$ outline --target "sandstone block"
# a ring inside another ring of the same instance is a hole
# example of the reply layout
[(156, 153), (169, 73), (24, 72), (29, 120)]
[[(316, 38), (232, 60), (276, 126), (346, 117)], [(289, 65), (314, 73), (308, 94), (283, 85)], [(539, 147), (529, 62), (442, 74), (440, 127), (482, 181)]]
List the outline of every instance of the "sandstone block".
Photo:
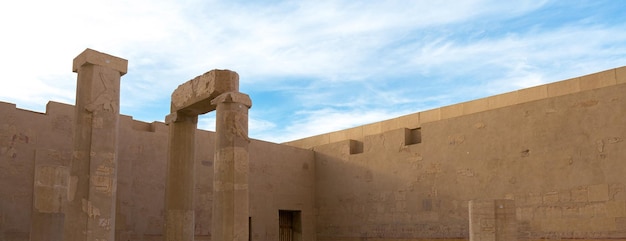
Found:
[(626, 67), (622, 67), (615, 69), (616, 75), (616, 83), (618, 84), (622, 84), (626, 83)]
[(210, 101), (223, 93), (230, 92), (238, 92), (239, 77), (237, 73), (229, 70), (212, 70), (208, 72), (182, 84), (172, 93), (171, 100), (171, 112), (183, 110), (189, 114), (203, 114), (215, 110), (216, 106)]
[(483, 99), (479, 99), (463, 103), (463, 114), (471, 114), (480, 112), (485, 111), (489, 109), (489, 105), (488, 98), (481, 98)]
[(425, 111), (419, 113), (419, 118), (421, 123), (425, 123), (430, 122), (441, 120), (440, 109), (441, 108), (436, 108), (438, 109), (434, 109)]
[(396, 118), (397, 120), (397, 124), (398, 128), (406, 128), (411, 129), (420, 128), (419, 115), (420, 114), (416, 113), (412, 114), (403, 116)]
[(338, 142), (344, 140), (349, 139), (346, 131), (337, 131), (327, 134), (329, 135), (329, 139), (330, 143)]
[(122, 75), (126, 74), (127, 70), (128, 60), (117, 57), (90, 49), (86, 49), (73, 60), (73, 72), (77, 72), (80, 67), (86, 64), (98, 65), (118, 71)]
[(588, 187), (588, 199), (590, 202), (607, 201), (609, 200), (609, 189), (608, 184), (599, 184), (597, 185), (592, 185)]
[(363, 140), (363, 127), (361, 126), (357, 127), (356, 127), (348, 129), (346, 131), (348, 138), (349, 139), (359, 140)]
[(528, 102), (536, 100), (544, 99), (548, 97), (548, 93), (547, 86), (545, 85), (540, 85), (542, 86), (538, 86), (520, 90), (518, 92), (518, 99), (520, 103), (524, 102)]
[(388, 120), (382, 122), (382, 126), (381, 131), (384, 132), (394, 130), (400, 128), (399, 126), (398, 119), (396, 118)]
[(363, 135), (364, 137), (370, 135), (380, 134), (382, 131), (382, 123), (380, 122), (376, 122), (378, 123), (374, 123), (363, 126)]
[(626, 217), (626, 201), (610, 201), (606, 203), (606, 210), (608, 217)]
[(609, 70), (584, 76), (580, 77), (580, 90), (589, 90), (609, 86), (616, 84), (616, 73), (614, 69)]
[(440, 111), (441, 111), (441, 118), (444, 119), (451, 118), (463, 115), (463, 104), (455, 104), (457, 105), (453, 105), (442, 107)]
[(580, 79), (578, 78), (572, 78), (574, 79), (570, 79), (558, 82), (552, 83), (547, 85), (548, 96), (551, 97), (561, 96), (564, 95), (579, 92), (580, 90)]
[(519, 103), (518, 100), (518, 92), (511, 92), (507, 93), (493, 96), (488, 98), (487, 100), (488, 100), (489, 109), (493, 109), (498, 108), (514, 105)]

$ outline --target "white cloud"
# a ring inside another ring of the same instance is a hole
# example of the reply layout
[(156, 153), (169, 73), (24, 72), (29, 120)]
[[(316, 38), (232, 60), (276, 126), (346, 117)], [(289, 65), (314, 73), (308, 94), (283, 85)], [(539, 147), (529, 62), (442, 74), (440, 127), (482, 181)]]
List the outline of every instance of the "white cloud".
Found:
[[(277, 141), (288, 140), (394, 117), (410, 112), (559, 80), (623, 65), (626, 61), (626, 24), (603, 24), (600, 14), (594, 15), (591, 7), (583, 19), (551, 24), (525, 15), (557, 4), (549, 1), (495, 1), (483, 0), (461, 1), (274, 1), (270, 3), (223, 1), (91, 1), (62, 0), (58, 1), (8, 1), (0, 4), (0, 28), (5, 31), (0, 51), (0, 65), (4, 71), (0, 100), (15, 102), (22, 108), (43, 110), (48, 99), (69, 103), (73, 103), (76, 74), (71, 73), (71, 60), (87, 47), (129, 59), (129, 72), (122, 80), (122, 110), (133, 111), (129, 114), (146, 121), (161, 120), (168, 111), (170, 94), (178, 85), (213, 68), (233, 69), (241, 75), (241, 91), (278, 90), (293, 96), (275, 101), (274, 105), (286, 106), (290, 112), (278, 114), (296, 118), (283, 118), (263, 115), (277, 115), (276, 110), (270, 112), (262, 109), (250, 119), (250, 136)], [(214, 130), (214, 116), (200, 118), (199, 127)]]
[(294, 113), (299, 117), (297, 121), (286, 127), (278, 130), (269, 130), (257, 134), (260, 139), (271, 141), (279, 143), (330, 132), (349, 128), (360, 125), (367, 124), (399, 116), (406, 113), (393, 112), (383, 109), (373, 109), (363, 110), (361, 109), (340, 111), (333, 109), (318, 109), (320, 110), (305, 111)]

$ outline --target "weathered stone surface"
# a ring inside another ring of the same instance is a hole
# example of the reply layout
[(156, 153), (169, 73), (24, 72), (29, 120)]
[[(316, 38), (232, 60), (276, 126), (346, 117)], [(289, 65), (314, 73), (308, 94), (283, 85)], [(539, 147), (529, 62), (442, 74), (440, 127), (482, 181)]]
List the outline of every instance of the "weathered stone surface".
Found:
[(516, 209), (514, 200), (508, 200), (503, 199), (499, 200), (473, 200), (469, 202), (469, 241), (514, 241), (518, 239), (517, 234), (517, 222), (515, 213)]
[[(193, 223), (178, 229), (197, 240), (214, 240), (212, 223), (214, 195), (213, 186), (224, 193), (248, 190), (251, 240), (279, 240), (279, 210), (299, 211), (298, 219), (293, 222), (296, 233), (301, 233), (302, 240), (467, 240), (469, 236), (469, 199), (515, 199), (519, 240), (622, 240), (626, 231), (626, 167), (623, 162), (626, 153), (624, 68), (615, 69), (616, 85), (606, 86), (612, 81), (602, 79), (608, 72), (588, 78), (578, 78), (578, 91), (575, 84), (561, 84), (562, 89), (545, 86), (518, 92), (519, 104), (489, 109), (489, 97), (463, 107), (463, 115), (458, 116), (458, 107), (453, 111), (438, 109), (407, 121), (402, 118), (320, 135), (295, 142), (314, 151), (250, 139), (249, 143), (248, 182), (215, 181), (217, 134), (195, 129), (193, 156), (193, 206), (184, 210), (172, 210), (172, 223)], [(110, 151), (73, 151), (73, 121), (93, 129), (106, 129), (111, 126), (104, 114), (119, 112), (109, 95), (102, 95), (96, 104), (77, 103), (77, 107), (50, 102), (45, 114), (22, 110), (12, 104), (0, 102), (0, 240), (64, 240), (62, 230), (73, 207), (60, 205), (55, 198), (62, 194), (66, 181), (47, 174), (70, 168), (70, 159), (81, 160), (93, 157), (101, 163), (89, 168), (97, 177), (69, 175), (67, 200), (78, 200), (80, 213), (90, 220), (95, 220), (115, 231), (116, 240), (163, 240), (164, 227), (177, 227), (166, 223), (168, 213), (164, 199), (166, 186), (168, 131), (173, 124), (185, 120), (185, 114), (168, 119), (169, 125), (136, 121), (121, 115), (118, 121), (117, 182), (113, 181), (112, 165), (101, 165), (112, 156)], [(92, 194), (110, 199), (115, 192), (115, 225), (108, 219), (100, 219), (107, 212), (105, 206), (81, 196), (83, 180), (93, 184)], [(408, 145), (406, 128), (419, 122), (422, 142)], [(225, 148), (219, 155), (236, 157), (246, 155), (237, 148)], [(91, 76), (103, 66), (83, 64), (87, 70), (80, 75)], [(107, 132), (79, 132), (85, 136), (107, 136)], [(229, 166), (237, 170), (245, 170), (247, 166), (240, 162)], [(77, 110), (94, 115), (100, 119), (76, 115)], [(245, 133), (234, 126), (229, 133)], [(82, 228), (84, 223), (70, 227)], [(559, 96), (548, 96), (548, 91)]]
[(88, 49), (74, 59), (74, 71), (78, 73), (75, 117), (73, 154), (71, 163), (68, 200), (63, 234), (64, 240), (115, 240), (115, 221), (117, 185), (118, 133), (120, 77), (126, 73), (127, 61), (119, 58)]
[(249, 226), (248, 220), (249, 214), (249, 158), (248, 147), (250, 140), (248, 136), (248, 110), (252, 104), (248, 95), (236, 92), (228, 92), (217, 97), (211, 102), (217, 105), (216, 122), (216, 152), (214, 162), (212, 229), (212, 238), (219, 240), (232, 240), (243, 241), (248, 240)]
[[(171, 241), (194, 240), (194, 186), (195, 174), (194, 170), (195, 158), (195, 137), (197, 125), (197, 115), (190, 116), (185, 114), (177, 113), (174, 120), (169, 123), (168, 160), (166, 179), (165, 207), (166, 215), (166, 223), (164, 231), (165, 240)], [(169, 117), (170, 120), (175, 117)]]
[(166, 122), (170, 125), (166, 201), (167, 214), (166, 219), (165, 240), (194, 240), (195, 221), (193, 200), (194, 194), (194, 149), (195, 133), (197, 121), (197, 115), (217, 109), (215, 158), (213, 163), (214, 169), (212, 221), (212, 240), (247, 240), (249, 231), (249, 206), (248, 183), (249, 166), (248, 159), (248, 110), (252, 104), (248, 95), (238, 92), (238, 75), (231, 71), (214, 70), (178, 86), (172, 95), (172, 113), (166, 117)]
[(210, 101), (222, 93), (231, 92), (237, 92), (239, 88), (239, 77), (237, 73), (229, 70), (212, 70), (208, 72), (180, 85), (172, 94), (171, 99), (171, 113), (182, 111), (190, 115), (194, 115), (203, 114), (215, 110), (216, 106)]
[(73, 60), (73, 66), (72, 68), (73, 72), (77, 72), (83, 66), (88, 64), (102, 66), (106, 68), (114, 70), (118, 72), (122, 75), (126, 74), (127, 72), (128, 61), (124, 59), (107, 54), (103, 53), (90, 49), (86, 49)]

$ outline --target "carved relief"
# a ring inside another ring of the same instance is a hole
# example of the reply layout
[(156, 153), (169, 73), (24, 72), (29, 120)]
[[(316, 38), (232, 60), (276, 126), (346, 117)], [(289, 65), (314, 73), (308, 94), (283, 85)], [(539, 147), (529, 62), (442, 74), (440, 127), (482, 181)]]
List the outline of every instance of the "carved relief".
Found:
[(248, 116), (244, 114), (241, 114), (237, 112), (232, 112), (224, 115), (224, 122), (226, 123), (227, 127), (226, 131), (233, 135), (227, 135), (228, 141), (232, 141), (235, 135), (249, 142), (251, 141), (248, 136), (248, 132), (245, 124), (248, 120)]
[(93, 206), (91, 202), (85, 199), (82, 199), (82, 211), (86, 213), (87, 214), (89, 218), (96, 219), (101, 216), (101, 213), (99, 208)]
[(116, 97), (119, 96), (117, 88), (114, 87), (115, 77), (113, 76), (102, 73), (99, 74), (101, 84), (103, 88), (97, 95), (95, 99), (90, 103), (86, 105), (85, 109), (90, 112), (94, 112), (97, 110), (101, 110), (108, 111), (113, 113), (117, 113), (117, 106)]
[(69, 168), (62, 166), (38, 166), (35, 168), (34, 203), (35, 209), (43, 213), (57, 213), (62, 212), (63, 201), (63, 197), (68, 186)]
[(16, 126), (12, 125), (4, 125), (0, 131), (0, 154), (10, 158), (14, 160), (18, 157), (18, 149), (15, 147), (19, 144), (28, 144), (32, 143), (32, 135), (30, 130), (25, 133), (18, 131)]
[(115, 184), (114, 180), (115, 168), (112, 160), (108, 160), (102, 164), (97, 167), (94, 173), (91, 178), (92, 185), (93, 185), (96, 191), (102, 192), (108, 195), (112, 195), (115, 189)]

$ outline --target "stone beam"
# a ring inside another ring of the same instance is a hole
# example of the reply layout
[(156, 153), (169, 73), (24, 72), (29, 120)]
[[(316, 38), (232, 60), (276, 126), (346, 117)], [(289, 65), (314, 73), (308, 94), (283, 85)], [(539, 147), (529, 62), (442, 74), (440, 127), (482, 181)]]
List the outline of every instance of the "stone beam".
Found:
[(239, 77), (237, 73), (229, 70), (212, 70), (178, 86), (178, 88), (172, 93), (171, 100), (171, 113), (181, 112), (187, 115), (197, 115), (207, 113), (216, 109), (216, 105), (212, 104), (211, 100), (223, 93), (230, 92), (237, 92), (239, 84)]

